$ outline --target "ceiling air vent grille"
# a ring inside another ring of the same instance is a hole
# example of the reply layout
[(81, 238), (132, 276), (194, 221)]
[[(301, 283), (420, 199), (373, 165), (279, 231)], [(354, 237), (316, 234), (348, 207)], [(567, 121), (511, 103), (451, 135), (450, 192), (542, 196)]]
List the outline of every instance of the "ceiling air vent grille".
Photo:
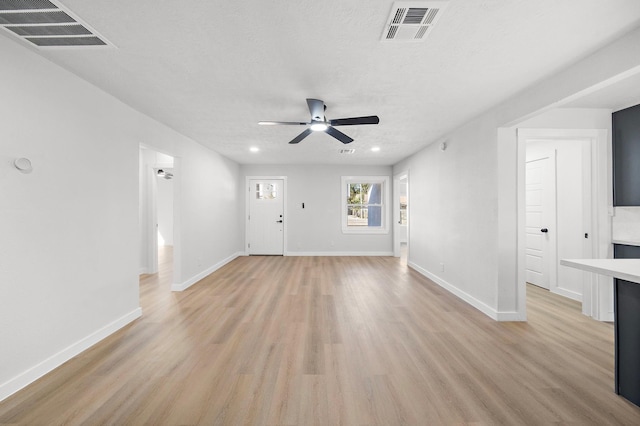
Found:
[(47, 0), (0, 0), (0, 9), (5, 10), (20, 10), (22, 11), (27, 10), (50, 9), (57, 9), (57, 6)]
[(392, 25), (391, 27), (390, 25), (386, 38), (389, 39), (393, 39), (395, 36), (399, 27), (397, 26), (399, 25)]
[(448, 1), (403, 1), (399, 2), (395, 2), (383, 31), (382, 41), (399, 41), (410, 42), (423, 41), (429, 33), (441, 15), (443, 10), (447, 5)]
[(340, 152), (341, 154), (345, 154), (347, 155), (355, 153), (355, 149), (341, 149)]
[(40, 48), (81, 47), (104, 47), (113, 45), (82, 21), (70, 11), (63, 6), (56, 0), (0, 0), (0, 26), (14, 36)]
[(398, 24), (402, 22), (402, 18), (405, 14), (406, 10), (406, 8), (398, 8), (392, 21), (393, 24)]

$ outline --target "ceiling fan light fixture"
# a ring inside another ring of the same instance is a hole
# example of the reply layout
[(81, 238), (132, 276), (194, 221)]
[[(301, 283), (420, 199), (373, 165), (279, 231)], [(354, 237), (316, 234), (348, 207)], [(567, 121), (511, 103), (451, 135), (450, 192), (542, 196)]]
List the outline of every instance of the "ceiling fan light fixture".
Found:
[(328, 126), (326, 123), (322, 122), (315, 122), (311, 124), (310, 129), (314, 131), (323, 131), (327, 130)]
[(326, 106), (322, 100), (310, 98), (306, 99), (311, 118), (310, 122), (294, 122), (272, 121), (267, 122), (262, 121), (258, 124), (291, 125), (299, 125), (308, 126), (305, 130), (289, 142), (289, 144), (297, 144), (314, 132), (322, 131), (344, 144), (352, 143), (354, 139), (336, 129), (336, 126), (346, 126), (368, 124), (378, 124), (380, 120), (378, 116), (371, 116), (355, 117), (327, 120), (324, 111), (326, 111)]

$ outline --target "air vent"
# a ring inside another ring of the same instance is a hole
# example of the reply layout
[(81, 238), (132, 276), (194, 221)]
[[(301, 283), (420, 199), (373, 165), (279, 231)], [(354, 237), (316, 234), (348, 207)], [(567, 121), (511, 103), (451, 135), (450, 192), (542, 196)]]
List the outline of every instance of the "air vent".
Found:
[(447, 1), (403, 1), (399, 2), (395, 2), (383, 31), (382, 41), (395, 41), (412, 42), (423, 41), (427, 36), (441, 15), (444, 8), (448, 5)]
[(355, 149), (341, 149), (340, 152), (342, 154), (353, 154), (355, 151)]
[(0, 0), (0, 26), (14, 36), (40, 48), (81, 47), (104, 47), (113, 45), (73, 14), (56, 0)]
[(28, 37), (25, 39), (40, 47), (63, 46), (95, 46), (106, 45), (100, 38), (93, 36), (89, 37)]
[(6, 28), (20, 36), (49, 36), (72, 35), (91, 35), (91, 32), (80, 24), (76, 24), (72, 25), (53, 25), (31, 26), (10, 26)]
[(52, 9), (57, 9), (57, 6), (47, 0), (0, 0), (0, 10), (18, 10), (22, 11), (27, 10)]

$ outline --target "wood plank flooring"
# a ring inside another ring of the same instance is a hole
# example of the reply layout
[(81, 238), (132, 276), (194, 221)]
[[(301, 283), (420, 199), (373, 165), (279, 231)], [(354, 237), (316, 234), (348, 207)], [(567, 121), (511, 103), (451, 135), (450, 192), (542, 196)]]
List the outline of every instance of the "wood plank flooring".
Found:
[(171, 293), (164, 273), (141, 278), (142, 317), (0, 404), (0, 424), (37, 425), (237, 425), (319, 425), (574, 424), (578, 425), (640, 424), (640, 409), (614, 394), (613, 325), (596, 322), (580, 314), (579, 304), (529, 285), (529, 323), (497, 323), (391, 257), (240, 257), (182, 293)]

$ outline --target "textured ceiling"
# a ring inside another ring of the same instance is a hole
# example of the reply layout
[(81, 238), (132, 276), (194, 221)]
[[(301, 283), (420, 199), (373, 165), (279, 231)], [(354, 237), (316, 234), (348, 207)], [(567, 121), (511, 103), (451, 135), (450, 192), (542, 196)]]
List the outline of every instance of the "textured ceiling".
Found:
[[(250, 0), (236, 1), (95, 0), (62, 0), (63, 4), (118, 48), (114, 49), (69, 49), (38, 52), (142, 112), (230, 158), (241, 163), (394, 164), (481, 112), (591, 53), (640, 24), (640, 0), (451, 0), (431, 34), (422, 43), (387, 43), (379, 41), (393, 2), (388, 0), (355, 1), (351, 0), (299, 1)], [(309, 115), (305, 100), (308, 96), (325, 100), (328, 119), (377, 114), (381, 124), (339, 128), (356, 140), (348, 147), (357, 149), (355, 155), (339, 155), (342, 144), (323, 133), (315, 133), (296, 146), (286, 143), (304, 129), (291, 126), (257, 126), (259, 120), (308, 121)], [(260, 153), (249, 153), (250, 145), (260, 147)], [(380, 146), (380, 152), (370, 152), (373, 146)]]

